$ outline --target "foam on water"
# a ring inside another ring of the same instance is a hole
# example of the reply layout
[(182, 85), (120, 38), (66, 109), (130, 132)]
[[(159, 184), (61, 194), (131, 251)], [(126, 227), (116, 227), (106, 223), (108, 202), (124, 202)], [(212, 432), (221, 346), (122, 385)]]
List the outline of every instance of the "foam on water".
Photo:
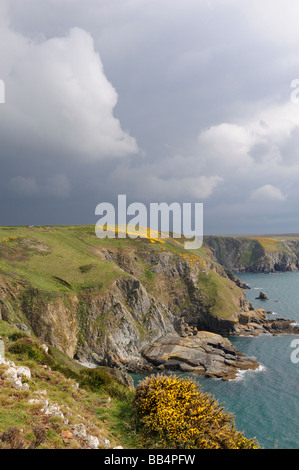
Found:
[(236, 382), (243, 381), (246, 375), (246, 374), (253, 373), (263, 372), (266, 371), (266, 367), (264, 365), (260, 364), (258, 368), (245, 370), (238, 369), (238, 372), (235, 378), (233, 379), (228, 380), (230, 381), (234, 381)]

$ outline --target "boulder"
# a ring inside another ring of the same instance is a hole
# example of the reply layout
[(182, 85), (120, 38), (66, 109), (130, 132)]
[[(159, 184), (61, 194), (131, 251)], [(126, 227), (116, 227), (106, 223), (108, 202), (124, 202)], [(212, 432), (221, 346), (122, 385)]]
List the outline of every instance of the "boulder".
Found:
[(48, 404), (41, 410), (45, 415), (50, 416), (60, 417), (60, 418), (64, 419), (64, 416), (58, 404), (56, 403), (52, 404)]
[(20, 367), (16, 367), (17, 372), (17, 376), (20, 377), (24, 377), (28, 379), (31, 379), (31, 372), (29, 368), (24, 366), (18, 366)]
[(82, 423), (78, 423), (80, 424), (73, 425), (72, 428), (74, 436), (80, 439), (86, 439), (87, 437), (87, 431), (85, 425)]
[(89, 448), (92, 449), (98, 449), (100, 444), (99, 440), (96, 436), (88, 435), (86, 439), (86, 443)]

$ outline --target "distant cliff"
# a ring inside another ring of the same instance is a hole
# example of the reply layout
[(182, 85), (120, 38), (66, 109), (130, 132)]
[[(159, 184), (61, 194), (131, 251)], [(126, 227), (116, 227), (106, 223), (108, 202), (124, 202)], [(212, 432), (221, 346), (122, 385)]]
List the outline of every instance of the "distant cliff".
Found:
[(211, 247), (218, 262), (228, 270), (238, 272), (263, 272), (265, 273), (283, 271), (293, 271), (298, 270), (299, 264), (299, 238), (293, 237), (265, 237), (259, 236), (255, 237), (231, 236), (205, 236), (204, 240), (207, 245)]

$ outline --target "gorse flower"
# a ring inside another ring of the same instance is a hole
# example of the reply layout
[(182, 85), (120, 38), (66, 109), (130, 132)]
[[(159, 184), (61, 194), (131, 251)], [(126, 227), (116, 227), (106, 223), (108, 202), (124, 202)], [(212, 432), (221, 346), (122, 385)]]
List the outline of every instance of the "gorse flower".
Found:
[(158, 445), (166, 448), (205, 449), (258, 449), (257, 440), (248, 439), (240, 432), (235, 429), (233, 416), (224, 410), (213, 397), (201, 391), (199, 387), (193, 380), (181, 378), (177, 376), (167, 376), (160, 375), (147, 378), (137, 386), (134, 403), (142, 425), (147, 432), (160, 441)]

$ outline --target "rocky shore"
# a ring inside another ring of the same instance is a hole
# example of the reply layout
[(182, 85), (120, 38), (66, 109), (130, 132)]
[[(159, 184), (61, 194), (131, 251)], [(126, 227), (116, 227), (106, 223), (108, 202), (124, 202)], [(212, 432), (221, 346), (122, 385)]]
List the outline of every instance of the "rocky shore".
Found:
[(258, 368), (259, 364), (253, 359), (247, 357), (235, 349), (229, 340), (217, 334), (201, 331), (194, 335), (183, 338), (177, 335), (167, 335), (146, 348), (143, 352), (144, 358), (159, 370), (178, 370), (182, 372), (194, 373), (200, 375), (205, 375), (206, 377), (219, 378), (223, 380), (228, 380), (235, 379), (240, 370), (253, 370)]
[(299, 326), (292, 320), (284, 318), (280, 318), (270, 319), (267, 315), (265, 309), (260, 309), (247, 312), (243, 312), (239, 314), (238, 321), (234, 329), (233, 335), (246, 335), (257, 336), (261, 334), (270, 334), (274, 335), (283, 334), (299, 334)]
[[(223, 380), (235, 379), (240, 370), (255, 370), (260, 366), (255, 359), (247, 357), (237, 350), (227, 338), (215, 333), (204, 331), (198, 331), (195, 329), (185, 327), (183, 335), (172, 334), (168, 334), (160, 338), (152, 344), (146, 347), (142, 352), (143, 358), (154, 368), (158, 370), (177, 370), (183, 372), (187, 372), (214, 378), (219, 378)], [(299, 327), (291, 320), (283, 318), (270, 319), (267, 315), (265, 310), (260, 309), (247, 312), (240, 313), (238, 319), (235, 323), (230, 335), (233, 336), (258, 336), (264, 334), (276, 335), (281, 334), (299, 334)]]

